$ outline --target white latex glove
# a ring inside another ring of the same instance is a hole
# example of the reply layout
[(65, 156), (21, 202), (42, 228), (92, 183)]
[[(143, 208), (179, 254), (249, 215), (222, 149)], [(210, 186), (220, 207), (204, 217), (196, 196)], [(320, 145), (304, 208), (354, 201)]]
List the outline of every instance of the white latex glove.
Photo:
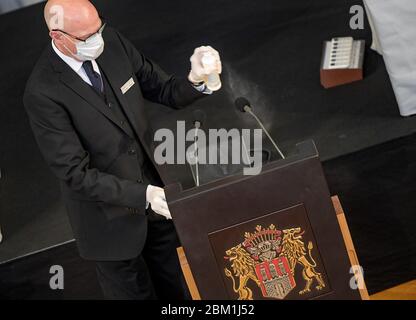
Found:
[(150, 204), (153, 211), (158, 214), (163, 216), (167, 219), (172, 219), (166, 200), (164, 189), (156, 186), (149, 185), (147, 188), (146, 193), (146, 198), (147, 200)]
[[(191, 63), (191, 70), (188, 77), (188, 80), (196, 84), (205, 81), (208, 75), (212, 73), (216, 73), (221, 74), (222, 70), (222, 66), (220, 58), (218, 51), (214, 49), (210, 46), (202, 46), (195, 49), (193, 54), (190, 59)], [(205, 53), (210, 54), (214, 57), (214, 63), (208, 66), (204, 66), (202, 62), (203, 57)]]

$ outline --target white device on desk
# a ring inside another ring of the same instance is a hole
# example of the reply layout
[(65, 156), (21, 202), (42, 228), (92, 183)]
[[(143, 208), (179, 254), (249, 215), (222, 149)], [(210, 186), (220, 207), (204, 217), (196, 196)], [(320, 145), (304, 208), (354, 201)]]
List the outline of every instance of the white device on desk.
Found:
[(351, 37), (338, 37), (324, 43), (324, 45), (321, 66), (321, 83), (325, 88), (329, 88), (349, 83), (363, 79), (363, 67), (365, 44), (365, 40), (355, 40)]

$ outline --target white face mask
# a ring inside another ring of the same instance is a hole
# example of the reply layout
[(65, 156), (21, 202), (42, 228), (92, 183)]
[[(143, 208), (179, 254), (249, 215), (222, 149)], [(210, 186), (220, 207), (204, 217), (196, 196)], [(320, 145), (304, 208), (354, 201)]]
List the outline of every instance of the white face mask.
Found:
[[(71, 38), (67, 36), (75, 45), (77, 50), (77, 54), (72, 54), (75, 58), (81, 61), (95, 60), (103, 53), (104, 49), (104, 41), (101, 32), (97, 32), (97, 33), (93, 35), (84, 41), (74, 42)], [(72, 53), (69, 49), (65, 46), (68, 51)]]

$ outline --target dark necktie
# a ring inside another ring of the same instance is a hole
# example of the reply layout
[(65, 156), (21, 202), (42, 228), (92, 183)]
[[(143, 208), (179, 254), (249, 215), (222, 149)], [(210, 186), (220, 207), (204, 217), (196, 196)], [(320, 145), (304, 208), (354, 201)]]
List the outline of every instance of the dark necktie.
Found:
[(93, 68), (92, 62), (88, 60), (88, 61), (83, 62), (83, 67), (93, 87), (98, 93), (102, 93), (103, 91), (103, 86), (102, 79), (99, 73), (95, 72)]

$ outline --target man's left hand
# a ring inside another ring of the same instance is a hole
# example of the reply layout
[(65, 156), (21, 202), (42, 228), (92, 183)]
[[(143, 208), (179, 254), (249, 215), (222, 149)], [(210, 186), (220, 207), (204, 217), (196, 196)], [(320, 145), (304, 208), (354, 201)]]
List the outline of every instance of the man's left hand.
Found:
[[(205, 81), (209, 74), (214, 73), (221, 74), (222, 70), (222, 66), (220, 56), (217, 50), (216, 50), (210, 46), (202, 46), (195, 49), (193, 54), (190, 59), (191, 63), (191, 70), (188, 77), (189, 81), (195, 84), (199, 84)], [(202, 62), (202, 58), (203, 58), (205, 54), (209, 54), (213, 56), (215, 60), (214, 63), (209, 66), (205, 66)]]

